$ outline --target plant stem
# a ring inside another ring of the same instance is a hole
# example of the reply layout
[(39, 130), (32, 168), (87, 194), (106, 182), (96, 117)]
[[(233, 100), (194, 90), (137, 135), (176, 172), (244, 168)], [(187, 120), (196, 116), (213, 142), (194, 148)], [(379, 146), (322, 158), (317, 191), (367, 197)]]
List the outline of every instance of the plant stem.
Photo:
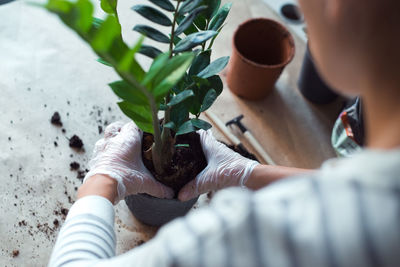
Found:
[(119, 75), (124, 80), (133, 87), (138, 89), (145, 95), (149, 102), (151, 110), (152, 117), (152, 121), (154, 133), (154, 143), (152, 148), (152, 152), (153, 164), (155, 169), (158, 174), (162, 174), (164, 169), (162, 168), (165, 164), (163, 161), (162, 152), (163, 142), (162, 144), (161, 134), (158, 116), (158, 110), (156, 102), (154, 97), (146, 88), (146, 87), (141, 84), (130, 74), (123, 71), (119, 70), (118, 63), (114, 61), (112, 57), (110, 57), (106, 54), (98, 53), (99, 56), (104, 59), (111, 64)]
[[(169, 164), (175, 151), (175, 147), (174, 146), (175, 142), (171, 134), (171, 129), (163, 127), (161, 135), (161, 149), (162, 157), (161, 164), (163, 169), (165, 164)], [(170, 55), (169, 53), (169, 58), (173, 58), (173, 53), (175, 33), (175, 28), (177, 20), (179, 7), (182, 0), (178, 0), (177, 3), (172, 24), (171, 32), (170, 39), (171, 37), (169, 49)], [(164, 113), (164, 119), (163, 124), (170, 122), (170, 115), (171, 109), (169, 106)], [(168, 104), (170, 100), (170, 94), (167, 94), (166, 99), (166, 104)], [(155, 165), (155, 163), (153, 156), (153, 161)]]
[(176, 8), (174, 12), (174, 15), (172, 25), (171, 32), (169, 49), (170, 51), (170, 58), (172, 58), (173, 54), (173, 49), (175, 34), (175, 28), (178, 15), (179, 5), (180, 7), (181, 0), (178, 0), (177, 3)]

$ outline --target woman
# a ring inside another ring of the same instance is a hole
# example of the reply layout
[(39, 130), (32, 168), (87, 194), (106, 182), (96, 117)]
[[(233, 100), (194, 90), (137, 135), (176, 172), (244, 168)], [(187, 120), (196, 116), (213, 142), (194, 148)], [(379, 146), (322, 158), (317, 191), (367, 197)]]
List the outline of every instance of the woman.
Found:
[(341, 94), (362, 96), (365, 106), (367, 149), (349, 159), (327, 161), (319, 170), (311, 171), (281, 167), (263, 166), (235, 154), (216, 141), (209, 132), (200, 132), (201, 140), (209, 165), (194, 181), (185, 186), (179, 194), (180, 200), (186, 200), (208, 191), (235, 185), (259, 190), (255, 192), (236, 188), (224, 189), (216, 195), (209, 207), (194, 212), (163, 227), (155, 237), (145, 244), (115, 258), (114, 213), (112, 205), (128, 194), (146, 193), (159, 197), (171, 198), (172, 191), (154, 180), (143, 165), (140, 153), (141, 131), (132, 123), (126, 125), (114, 124), (108, 128), (103, 139), (97, 143), (92, 167), (78, 193), (79, 200), (74, 204), (60, 233), (50, 261), (50, 266), (274, 266), (400, 266), (400, 77), (397, 73), (400, 65), (400, 21), (398, 17), (400, 2), (396, 0), (301, 0), (300, 4), (307, 22), (312, 53), (323, 77), (334, 88), (339, 88)]

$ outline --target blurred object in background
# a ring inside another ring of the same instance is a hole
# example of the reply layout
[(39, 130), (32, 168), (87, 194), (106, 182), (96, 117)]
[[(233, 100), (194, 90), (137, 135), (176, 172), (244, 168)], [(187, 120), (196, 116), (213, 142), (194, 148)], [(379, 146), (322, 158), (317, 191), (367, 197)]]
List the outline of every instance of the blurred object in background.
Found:
[(13, 0), (0, 0), (0, 5), (6, 4), (15, 1)]
[(275, 84), (285, 67), (291, 62), (294, 57), (295, 51), (295, 43), (292, 36), (285, 26), (276, 21), (265, 18), (257, 18), (248, 20), (239, 25), (233, 37), (233, 46), (232, 56), (229, 64), (227, 78), (227, 84), (232, 92), (240, 97), (250, 100), (260, 100), (267, 96), (274, 88)]
[(303, 15), (296, 0), (263, 0), (278, 16), (282, 18), (286, 26), (294, 33), (304, 42), (306, 43), (308, 38), (307, 37), (307, 32), (305, 23)]
[(350, 157), (353, 153), (361, 150), (365, 143), (364, 126), (363, 114), (362, 107), (362, 100), (358, 97), (354, 100), (352, 100), (340, 115), (335, 124), (332, 133), (332, 140), (331, 138), (332, 145), (336, 152), (339, 157)]
[(309, 46), (308, 44), (303, 61), (302, 67), (300, 73), (298, 84), (300, 91), (305, 98), (315, 104), (327, 104), (332, 102), (336, 99), (338, 95), (326, 84), (320, 76), (316, 67), (310, 50)]

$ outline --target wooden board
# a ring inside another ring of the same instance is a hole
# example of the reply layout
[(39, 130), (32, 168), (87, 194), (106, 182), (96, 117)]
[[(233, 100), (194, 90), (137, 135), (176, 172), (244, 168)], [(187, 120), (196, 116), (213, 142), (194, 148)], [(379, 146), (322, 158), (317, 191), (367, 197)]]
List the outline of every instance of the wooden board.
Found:
[[(238, 98), (230, 92), (225, 81), (227, 69), (221, 75), (224, 82), (224, 91), (211, 109), (224, 123), (240, 114), (244, 115), (243, 122), (277, 164), (281, 165), (308, 168), (318, 168), (324, 160), (335, 156), (330, 141), (331, 131), (335, 120), (343, 104), (343, 100), (339, 99), (332, 104), (320, 106), (311, 104), (302, 97), (297, 87), (297, 82), (306, 46), (300, 39), (294, 36), (296, 45), (296, 54), (294, 59), (283, 72), (272, 94), (260, 101), (249, 101)], [(234, 1), (231, 13), (224, 29), (214, 47), (214, 58), (231, 54), (233, 33), (239, 24), (250, 18), (261, 17), (271, 18), (280, 21), (279, 17), (270, 10), (264, 2), (257, 0)], [(223, 140), (223, 136), (214, 129), (214, 134)], [(249, 147), (243, 138), (240, 138), (247, 147)], [(230, 2), (225, 0), (222, 2)]]

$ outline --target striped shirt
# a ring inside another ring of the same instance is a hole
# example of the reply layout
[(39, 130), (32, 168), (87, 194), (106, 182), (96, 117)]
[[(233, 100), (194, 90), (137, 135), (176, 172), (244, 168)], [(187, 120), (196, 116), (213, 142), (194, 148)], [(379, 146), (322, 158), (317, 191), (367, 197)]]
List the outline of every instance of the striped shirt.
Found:
[(74, 204), (60, 233), (51, 258), (49, 266), (193, 266), (197, 267), (210, 266), (286, 266), (290, 267), (305, 266), (400, 266), (400, 149), (388, 152), (370, 151), (362, 152), (350, 159), (337, 159), (326, 162), (317, 173), (310, 176), (288, 178), (255, 192), (237, 188), (230, 188), (217, 193), (209, 207), (190, 212), (186, 217), (175, 220), (162, 228), (153, 239), (141, 246), (119, 256), (115, 256), (114, 211), (110, 202), (98, 196), (91, 196), (80, 199)]

